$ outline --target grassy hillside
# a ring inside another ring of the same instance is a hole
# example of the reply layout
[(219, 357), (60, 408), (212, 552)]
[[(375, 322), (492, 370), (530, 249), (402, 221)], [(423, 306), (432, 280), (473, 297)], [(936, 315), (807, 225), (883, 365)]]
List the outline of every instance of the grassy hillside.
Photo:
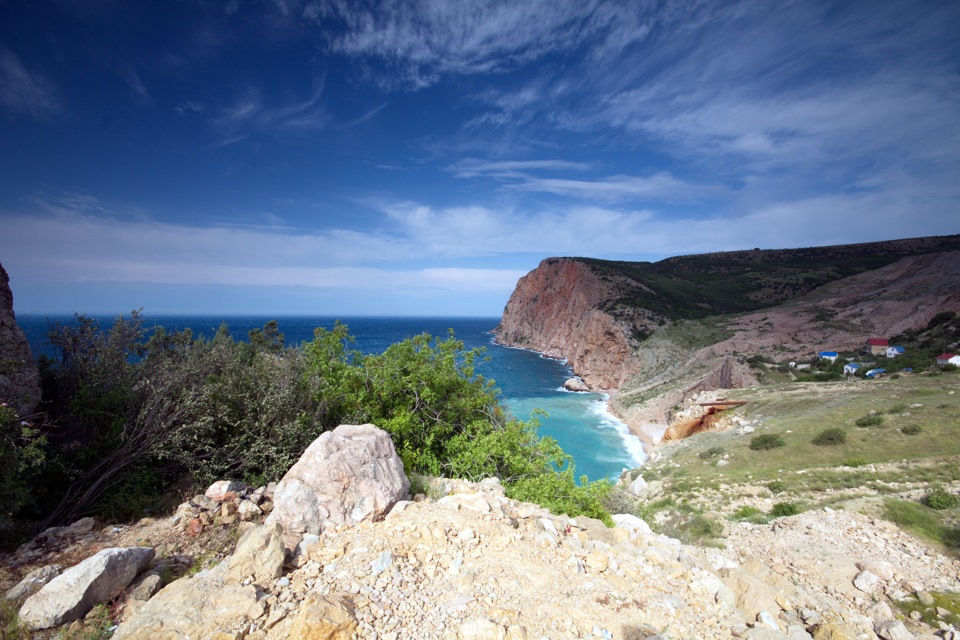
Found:
[[(847, 508), (889, 518), (960, 554), (960, 498), (956, 492), (960, 479), (960, 373), (954, 371), (941, 374), (907, 375), (875, 381), (855, 380), (831, 383), (792, 383), (724, 392), (729, 399), (748, 401), (747, 405), (725, 412), (726, 430), (702, 433), (659, 449), (660, 457), (643, 468), (643, 476), (656, 489), (642, 509), (653, 521), (662, 512), (660, 519), (711, 517), (718, 519), (763, 521), (793, 511), (820, 507)], [(946, 489), (947, 508), (937, 510), (924, 504), (924, 499), (939, 489)], [(757, 443), (772, 441), (780, 445), (762, 449)]]
[(960, 249), (960, 235), (825, 247), (776, 250), (753, 250), (673, 257), (656, 263), (612, 261), (582, 258), (601, 278), (612, 284), (617, 294), (605, 304), (605, 310), (614, 314), (638, 307), (652, 311), (668, 320), (699, 318), (720, 314), (744, 312), (769, 307), (808, 293), (827, 283), (887, 265), (908, 256)]

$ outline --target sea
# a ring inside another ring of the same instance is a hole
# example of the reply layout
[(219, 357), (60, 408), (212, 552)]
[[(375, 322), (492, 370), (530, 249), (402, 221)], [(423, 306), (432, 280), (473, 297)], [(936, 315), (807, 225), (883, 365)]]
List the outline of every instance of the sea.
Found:
[[(424, 333), (444, 340), (451, 330), (467, 349), (483, 348), (485, 359), (476, 366), (477, 373), (495, 381), (500, 390), (503, 403), (516, 418), (528, 419), (536, 408), (548, 414), (540, 417), (539, 434), (556, 439), (562, 448), (573, 457), (577, 476), (584, 475), (590, 480), (617, 478), (623, 470), (641, 466), (646, 458), (639, 439), (631, 434), (625, 425), (607, 410), (607, 396), (599, 393), (567, 392), (562, 385), (573, 373), (565, 362), (545, 357), (534, 351), (497, 345), (491, 331), (499, 323), (499, 318), (427, 317), (341, 317), (307, 316), (285, 317), (259, 316), (180, 316), (143, 314), (146, 327), (161, 326), (170, 331), (190, 328), (196, 336), (212, 337), (224, 322), (236, 340), (246, 340), (249, 330), (263, 326), (268, 320), (276, 320), (288, 346), (312, 340), (315, 327), (331, 328), (338, 319), (347, 326), (355, 341), (353, 348), (365, 353), (379, 353), (394, 343)], [(35, 356), (42, 354), (54, 357), (47, 335), (51, 325), (74, 323), (74, 316), (58, 316), (18, 314), (17, 321), (25, 333)], [(106, 329), (112, 325), (114, 316), (90, 316)]]

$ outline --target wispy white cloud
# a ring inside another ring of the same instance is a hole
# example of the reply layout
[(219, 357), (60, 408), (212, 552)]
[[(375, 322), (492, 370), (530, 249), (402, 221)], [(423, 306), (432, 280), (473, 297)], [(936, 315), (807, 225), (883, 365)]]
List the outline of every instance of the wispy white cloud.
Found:
[(276, 105), (268, 105), (257, 90), (252, 90), (233, 103), (221, 109), (214, 120), (215, 125), (223, 129), (232, 131), (241, 130), (271, 131), (286, 130), (306, 130), (326, 127), (330, 122), (330, 117), (322, 101), (323, 84), (322, 82), (309, 98)]
[(471, 178), (481, 176), (500, 178), (524, 177), (528, 171), (545, 170), (558, 170), (585, 171), (592, 168), (592, 164), (557, 159), (539, 160), (527, 160), (491, 161), (472, 158), (465, 158), (448, 167), (448, 171), (461, 178)]
[(140, 104), (148, 106), (153, 104), (153, 99), (148, 90), (135, 70), (131, 67), (127, 66), (121, 70), (121, 75), (129, 90), (131, 97)]
[(724, 195), (727, 191), (720, 187), (694, 184), (678, 179), (667, 172), (658, 172), (649, 176), (638, 176), (616, 175), (594, 180), (575, 180), (563, 178), (540, 178), (526, 177), (523, 181), (508, 185), (509, 190), (539, 192), (574, 198), (604, 202), (631, 201), (688, 202), (708, 197), (713, 198)]
[(29, 69), (23, 65), (18, 56), (10, 50), (0, 47), (0, 103), (10, 110), (28, 115), (38, 119), (61, 118), (66, 112), (58, 90), (52, 80), (40, 71)]
[(644, 38), (648, 30), (641, 11), (609, 8), (598, 0), (559, 3), (552, 0), (532, 0), (520, 3), (501, 0), (483, 0), (471, 3), (468, 11), (459, 5), (433, 0), (389, 0), (378, 3), (374, 11), (343, 0), (319, 0), (307, 3), (302, 13), (309, 20), (340, 21), (345, 31), (331, 43), (334, 50), (348, 55), (376, 57), (389, 65), (395, 70), (378, 78), (382, 83), (421, 87), (431, 85), (444, 75), (488, 73), (503, 71), (556, 52), (576, 49), (588, 43), (598, 58), (619, 51), (633, 42)]

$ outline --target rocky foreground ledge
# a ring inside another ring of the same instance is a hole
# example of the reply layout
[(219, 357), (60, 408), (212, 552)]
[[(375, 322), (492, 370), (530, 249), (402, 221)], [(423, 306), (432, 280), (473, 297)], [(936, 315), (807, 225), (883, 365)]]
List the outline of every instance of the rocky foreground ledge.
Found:
[[(269, 491), (223, 486), (182, 506), (174, 517), (95, 531), (86, 524), (49, 536), (47, 546), (29, 545), (12, 559), (32, 558), (15, 570), (18, 576), (65, 559), (82, 560), (103, 548), (148, 547), (157, 551), (154, 568), (180, 562), (183, 553), (205, 554), (199, 543), (211, 536), (240, 537), (229, 553), (203, 571), (173, 579), (170, 571), (154, 571), (150, 582), (169, 581), (161, 590), (141, 588), (148, 571), (110, 597), (123, 618), (113, 638), (185, 638), (250, 639), (362, 638), (511, 639), (534, 638), (715, 639), (737, 637), (757, 639), (863, 639), (955, 638), (953, 628), (934, 629), (894, 615), (889, 598), (924, 597), (928, 591), (958, 589), (960, 564), (906, 536), (889, 523), (854, 514), (818, 510), (774, 521), (771, 525), (733, 525), (725, 549), (700, 549), (657, 534), (634, 516), (614, 516), (618, 526), (609, 529), (597, 520), (553, 515), (536, 506), (509, 500), (495, 478), (478, 483), (434, 479), (427, 494), (394, 503), (377, 515), (375, 498), (366, 499), (353, 489), (381, 482), (374, 475), (343, 477), (339, 489), (326, 481), (341, 472), (325, 473), (322, 461), (312, 462), (324, 481), (297, 476), (298, 485), (315, 485), (314, 519), (300, 517), (292, 529), (280, 521)], [(349, 458), (357, 431), (334, 454), (325, 446), (325, 457)], [(329, 496), (348, 496), (349, 508), (329, 510)], [(239, 508), (251, 496), (266, 509)], [(368, 464), (366, 470), (384, 469), (384, 464)], [(285, 492), (282, 480), (272, 497)]]

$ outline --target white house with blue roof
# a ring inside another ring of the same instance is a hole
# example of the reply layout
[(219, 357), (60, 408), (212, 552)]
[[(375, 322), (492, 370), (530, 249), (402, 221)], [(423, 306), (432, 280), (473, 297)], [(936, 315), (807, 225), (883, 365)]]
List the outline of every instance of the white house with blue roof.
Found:
[(862, 368), (862, 365), (858, 363), (849, 363), (844, 366), (843, 371), (845, 375), (855, 375), (858, 371), (858, 370)]
[(891, 346), (887, 348), (886, 357), (889, 358), (894, 358), (905, 353), (905, 348), (901, 346)]
[(824, 359), (828, 360), (832, 363), (834, 363), (838, 357), (839, 353), (835, 351), (822, 351), (818, 353), (818, 359)]

